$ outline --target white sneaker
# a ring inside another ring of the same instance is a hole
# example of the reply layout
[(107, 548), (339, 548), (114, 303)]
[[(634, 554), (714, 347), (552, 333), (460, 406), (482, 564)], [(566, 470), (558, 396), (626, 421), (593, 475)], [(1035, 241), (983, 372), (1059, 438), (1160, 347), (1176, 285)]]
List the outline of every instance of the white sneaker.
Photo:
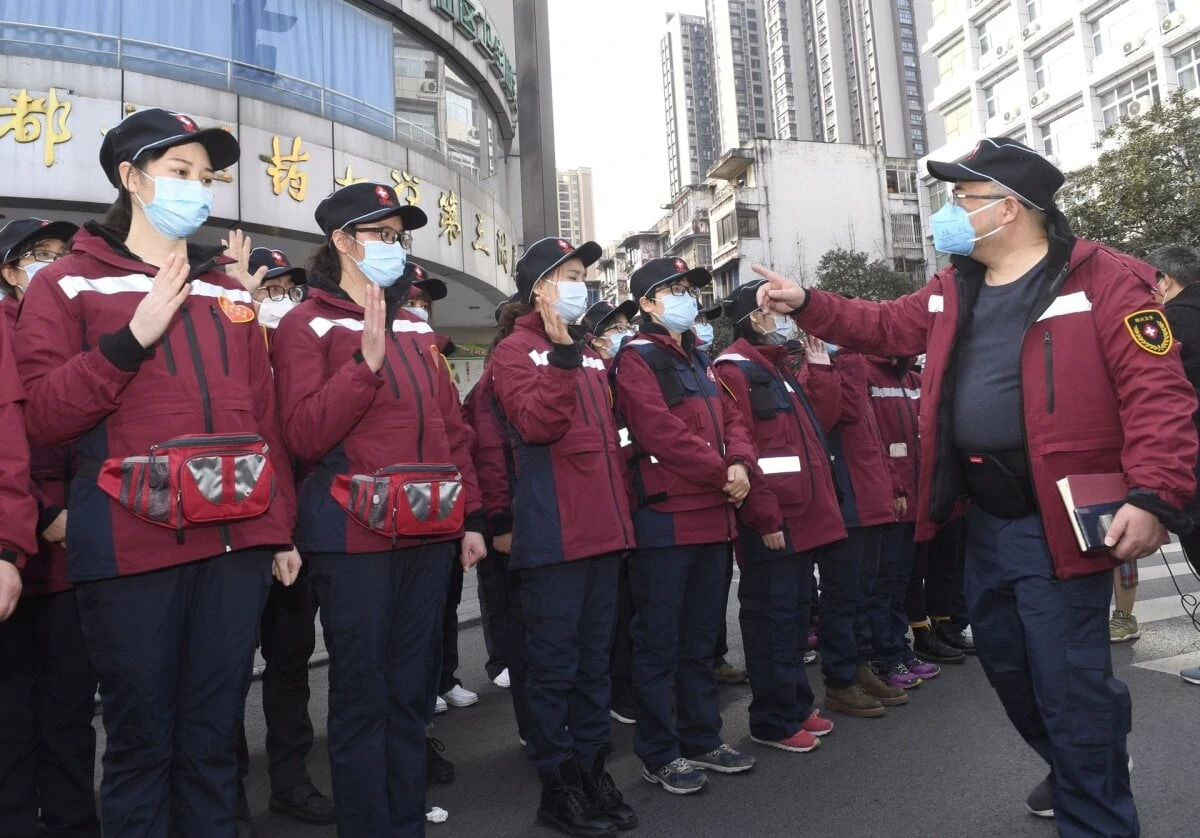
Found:
[(449, 691), (441, 696), (447, 702), (451, 705), (457, 707), (467, 707), (476, 704), (479, 699), (477, 694), (466, 689), (460, 685), (457, 685)]
[(447, 712), (448, 708), (447, 702), (440, 696), (436, 698), (435, 709), (435, 715), (443, 714)]
[(496, 686), (503, 689), (511, 689), (511, 683), (509, 669), (505, 668), (493, 681)]
[(968, 625), (962, 630), (962, 634), (965, 640), (970, 643), (974, 644), (973, 637), (972, 628)]

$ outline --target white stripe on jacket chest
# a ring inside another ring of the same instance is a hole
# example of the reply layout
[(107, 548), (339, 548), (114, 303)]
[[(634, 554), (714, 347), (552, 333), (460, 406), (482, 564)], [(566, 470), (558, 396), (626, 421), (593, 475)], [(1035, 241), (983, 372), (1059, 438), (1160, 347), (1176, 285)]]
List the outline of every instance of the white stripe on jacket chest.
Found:
[[(539, 351), (535, 349), (530, 351), (528, 354), (536, 366), (546, 366), (550, 365), (548, 358), (550, 350)], [(584, 355), (582, 362), (582, 367), (605, 371), (603, 360)]]
[[(150, 291), (153, 285), (153, 278), (142, 274), (132, 274), (124, 276), (118, 276), (91, 278), (76, 276), (62, 276), (57, 283), (68, 299), (73, 299), (85, 291), (109, 295), (132, 292), (137, 293), (145, 293)], [(247, 292), (240, 289), (231, 289), (197, 279), (190, 282), (189, 296), (198, 296), (214, 298), (223, 297), (230, 300), (243, 303), (250, 303), (253, 297)]]
[(1039, 317), (1037, 322), (1064, 315), (1091, 312), (1092, 305), (1085, 292), (1079, 291), (1057, 297), (1044, 313)]
[[(319, 337), (324, 337), (334, 326), (360, 332), (364, 330), (364, 325), (362, 321), (351, 318), (330, 319), (321, 317), (317, 317), (310, 320), (310, 326)], [(432, 333), (432, 329), (427, 324), (423, 323), (404, 320), (395, 320), (392, 324), (392, 333)]]

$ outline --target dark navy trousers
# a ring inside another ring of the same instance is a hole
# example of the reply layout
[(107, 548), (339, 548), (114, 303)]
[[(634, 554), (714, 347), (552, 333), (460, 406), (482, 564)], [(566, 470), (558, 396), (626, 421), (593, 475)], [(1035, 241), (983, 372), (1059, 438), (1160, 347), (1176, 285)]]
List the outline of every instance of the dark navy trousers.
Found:
[[(714, 651), (725, 614), (721, 607), (727, 595), (726, 572), (729, 544), (719, 543), (638, 550), (630, 561), (630, 576), (635, 612), (632, 628), (634, 646), (633, 678), (637, 717), (635, 752), (652, 772), (678, 758), (701, 755), (721, 746), (721, 719), (713, 670)], [(673, 686), (675, 713), (671, 709)]]
[(68, 838), (99, 838), (100, 830), (94, 795), (95, 735), (92, 724), (97, 679), (89, 661), (74, 590), (60, 593), (21, 597), (14, 615), (0, 625), (0, 744), (0, 837), (33, 835), (39, 818), (53, 835)]
[(607, 753), (611, 746), (609, 657), (615, 618), (620, 555), (613, 554), (519, 571), (520, 600), (526, 628), (524, 687), (530, 715), (526, 751), (529, 761), (544, 779), (556, 776), (561, 764), (573, 756), (583, 770), (589, 768), (599, 753)]
[(906, 602), (913, 573), (915, 550), (915, 525), (910, 523), (899, 523), (882, 527), (877, 578), (866, 609), (870, 623), (871, 659), (885, 666), (899, 662), (907, 648), (908, 615)]
[(525, 623), (521, 606), (519, 573), (511, 569), (511, 556), (494, 550), (489, 545), (487, 557), (477, 566), (478, 582), (481, 592), (481, 604), (487, 601), (487, 620), (491, 623), (494, 653), (489, 650), (489, 657), (503, 662), (503, 666), (494, 670), (489, 659), (488, 675), (495, 678), (505, 668), (509, 669), (510, 693), (520, 739), (528, 740), (529, 712), (525, 689)]
[(1067, 838), (1090, 836), (1127, 838), (1140, 832), (1127, 766), (1126, 736), (1131, 731), (1131, 700), (1126, 684), (1113, 677), (1108, 626), (1112, 579), (1111, 567), (1101, 560), (1095, 574), (1066, 580), (1056, 578), (1039, 516), (1004, 520), (973, 507), (969, 515), (967, 532), (966, 593), (969, 616), (980, 661), (1016, 730), (1052, 768), (1057, 783), (1054, 807), (1059, 834)]
[(750, 563), (743, 567), (739, 587), (740, 611), (739, 615), (745, 655), (752, 691), (752, 699), (749, 709), (750, 731), (754, 737), (769, 741), (779, 741), (793, 736), (812, 712), (814, 696), (807, 677), (803, 660), (807, 647), (812, 588), (812, 553), (802, 553), (794, 556)]
[(98, 675), (106, 740), (100, 796), (101, 820), (105, 838), (165, 838), (169, 836), (234, 836), (237, 787), (236, 746), (250, 682), (260, 617), (272, 582), (270, 553), (265, 550), (244, 550), (148, 573), (80, 584), (76, 592), (88, 654)]
[(815, 552), (820, 578), (820, 614), (819, 647), (823, 675), (827, 685), (842, 689), (856, 682), (856, 666), (870, 659), (870, 623), (866, 609), (877, 571), (882, 527), (847, 527), (847, 539)]
[(458, 560), (457, 541), (379, 553), (355, 554), (311, 553), (311, 572), (320, 605), (321, 622), (329, 657), (329, 752), (339, 838), (422, 836), (425, 828), (426, 754), (425, 735), (428, 680), (435, 644), (439, 641), (451, 565)]

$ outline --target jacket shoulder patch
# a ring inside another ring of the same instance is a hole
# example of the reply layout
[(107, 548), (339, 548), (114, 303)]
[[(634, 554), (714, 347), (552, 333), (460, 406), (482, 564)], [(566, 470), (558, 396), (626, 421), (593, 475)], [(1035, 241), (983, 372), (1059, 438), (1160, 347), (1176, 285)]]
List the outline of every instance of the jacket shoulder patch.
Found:
[(1134, 312), (1125, 318), (1125, 324), (1135, 344), (1146, 351), (1159, 356), (1166, 355), (1173, 346), (1173, 336), (1165, 317), (1161, 311), (1152, 309)]

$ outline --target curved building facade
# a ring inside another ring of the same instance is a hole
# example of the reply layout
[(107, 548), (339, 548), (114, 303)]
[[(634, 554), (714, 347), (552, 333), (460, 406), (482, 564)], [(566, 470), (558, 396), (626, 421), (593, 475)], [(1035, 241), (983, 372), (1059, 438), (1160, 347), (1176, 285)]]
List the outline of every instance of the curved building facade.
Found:
[(520, 177), (517, 147), (514, 19), (511, 2), (471, 0), (175, 0), (158, 3), (145, 0), (0, 0), (0, 211), (11, 217), (32, 215), (81, 221), (101, 215), (116, 196), (96, 162), (104, 132), (134, 110), (156, 105), (191, 115), (203, 126), (219, 125), (237, 135), (243, 152), (238, 165), (218, 174), (212, 218), (196, 239), (214, 244), (235, 225), (249, 232), (256, 244), (286, 250), (294, 263), (303, 263), (321, 237), (312, 215), (321, 199), (338, 186), (366, 179), (394, 184), (401, 199), (423, 208), (431, 222), (414, 234), (413, 259), (450, 284), (450, 297), (435, 305), (433, 325), (463, 341), (481, 338), (494, 327), (493, 306), (513, 291), (513, 270), (520, 231)]

